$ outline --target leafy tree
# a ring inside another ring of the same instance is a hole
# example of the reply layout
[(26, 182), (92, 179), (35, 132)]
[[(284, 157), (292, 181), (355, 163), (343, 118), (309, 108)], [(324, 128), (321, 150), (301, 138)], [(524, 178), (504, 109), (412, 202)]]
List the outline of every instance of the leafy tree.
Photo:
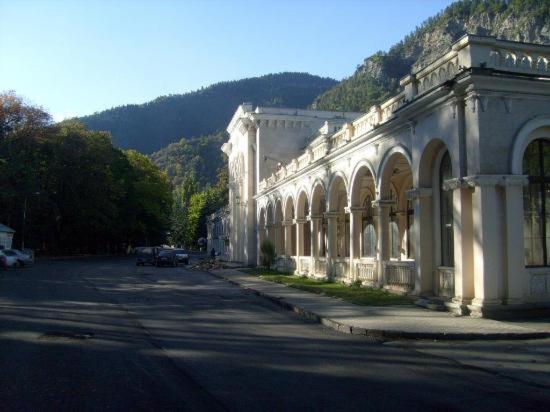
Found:
[(48, 122), (49, 116), (38, 109), (28, 105), (14, 94), (3, 95), (3, 134), (0, 144), (0, 221), (16, 229), (15, 245), (20, 244), (24, 236), (26, 245), (52, 253), (89, 253), (122, 251), (127, 244), (145, 241), (160, 241), (169, 225), (168, 219), (171, 199), (171, 189), (166, 175), (159, 170), (148, 157), (136, 152), (124, 152), (113, 147), (108, 133), (87, 130), (81, 123), (70, 121), (53, 126)]

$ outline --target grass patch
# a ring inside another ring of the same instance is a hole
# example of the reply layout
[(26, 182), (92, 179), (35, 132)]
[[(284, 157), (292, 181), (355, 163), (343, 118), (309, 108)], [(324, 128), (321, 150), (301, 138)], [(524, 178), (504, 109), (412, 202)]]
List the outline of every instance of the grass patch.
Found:
[(397, 305), (410, 304), (414, 301), (409, 297), (392, 293), (384, 290), (375, 288), (361, 287), (357, 284), (348, 285), (333, 282), (316, 280), (310, 278), (283, 273), (275, 271), (255, 268), (242, 269), (243, 272), (258, 276), (262, 279), (286, 285), (301, 290), (338, 298), (355, 304), (369, 306)]

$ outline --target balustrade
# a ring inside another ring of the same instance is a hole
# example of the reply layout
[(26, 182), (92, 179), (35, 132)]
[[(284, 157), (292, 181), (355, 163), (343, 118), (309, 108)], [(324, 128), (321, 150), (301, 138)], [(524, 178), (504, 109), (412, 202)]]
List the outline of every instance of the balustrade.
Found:
[(454, 290), (455, 286), (454, 281), (455, 277), (454, 272), (454, 268), (450, 267), (439, 267), (436, 271), (436, 295), (443, 297), (454, 297)]
[(356, 269), (356, 273), (357, 279), (361, 281), (365, 285), (373, 286), (377, 284), (378, 280), (377, 271), (377, 266), (376, 262), (366, 262), (356, 261), (355, 265)]
[(394, 287), (405, 290), (410, 290), (414, 289), (415, 281), (415, 263), (412, 261), (387, 261), (383, 263), (385, 282), (386, 286)]

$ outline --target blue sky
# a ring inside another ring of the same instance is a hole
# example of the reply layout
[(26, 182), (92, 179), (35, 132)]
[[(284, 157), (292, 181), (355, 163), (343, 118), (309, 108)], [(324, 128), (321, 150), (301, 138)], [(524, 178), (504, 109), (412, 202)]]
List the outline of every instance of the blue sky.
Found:
[(0, 0), (0, 91), (12, 90), (35, 104), (41, 105), (58, 120), (66, 116), (88, 114), (122, 104), (146, 102), (160, 95), (190, 91), (220, 81), (237, 79), (282, 71), (303, 71), (340, 80), (350, 75), (364, 58), (378, 50), (386, 50), (427, 18), (445, 8), (452, 0), (356, 0), (325, 1), (301, 0), (196, 1), (54, 0)]

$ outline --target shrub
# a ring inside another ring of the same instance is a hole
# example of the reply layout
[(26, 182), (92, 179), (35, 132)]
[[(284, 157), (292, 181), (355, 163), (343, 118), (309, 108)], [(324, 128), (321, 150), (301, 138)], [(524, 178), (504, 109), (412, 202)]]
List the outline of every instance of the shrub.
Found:
[(266, 267), (268, 269), (270, 269), (276, 257), (275, 250), (273, 243), (268, 239), (267, 239), (262, 242), (260, 250), (261, 250), (262, 256), (262, 265)]

